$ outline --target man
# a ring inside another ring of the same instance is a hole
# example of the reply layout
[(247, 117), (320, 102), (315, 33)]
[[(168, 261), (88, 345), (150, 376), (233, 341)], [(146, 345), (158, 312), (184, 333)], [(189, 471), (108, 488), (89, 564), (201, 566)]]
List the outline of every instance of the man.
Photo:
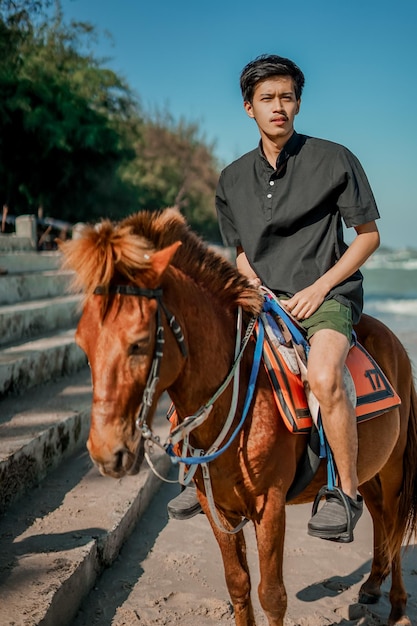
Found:
[[(240, 82), (246, 113), (257, 125), (260, 135), (259, 146), (228, 166), (221, 174), (216, 194), (216, 206), (224, 245), (237, 247), (237, 268), (256, 284), (261, 282), (277, 294), (286, 310), (298, 320), (305, 329), (311, 346), (308, 359), (308, 383), (320, 405), (323, 426), (337, 466), (340, 487), (346, 496), (353, 528), (362, 514), (363, 500), (357, 493), (357, 433), (355, 411), (346, 393), (343, 381), (343, 368), (351, 344), (352, 326), (359, 321), (363, 305), (362, 276), (359, 269), (379, 245), (379, 234), (375, 221), (379, 215), (372, 192), (362, 168), (356, 157), (341, 145), (296, 133), (293, 122), (300, 108), (304, 77), (300, 69), (288, 59), (274, 55), (264, 55), (247, 64), (241, 73)], [(314, 536), (336, 540), (347, 530), (347, 509), (338, 497), (328, 497), (324, 505), (309, 522), (308, 533)], [(348, 247), (343, 240), (342, 218), (347, 227), (354, 227), (357, 235)], [(191, 498), (187, 490), (177, 498)]]

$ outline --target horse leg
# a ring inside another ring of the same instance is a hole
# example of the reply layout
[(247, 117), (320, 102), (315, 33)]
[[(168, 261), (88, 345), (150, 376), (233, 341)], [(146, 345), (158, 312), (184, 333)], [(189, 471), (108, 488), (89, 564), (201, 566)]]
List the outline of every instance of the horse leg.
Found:
[[(242, 530), (235, 534), (228, 534), (223, 532), (216, 526), (211, 517), (209, 511), (206, 511), (221, 552), (224, 567), (226, 583), (233, 606), (236, 626), (256, 626), (250, 595), (251, 591), (251, 586), (249, 570), (246, 553), (246, 544), (244, 535)], [(234, 520), (234, 526), (241, 520)]]
[(383, 512), (382, 491), (380, 481), (378, 477), (374, 478), (362, 485), (360, 489), (372, 518), (373, 526), (373, 557), (371, 571), (367, 580), (362, 584), (359, 594), (359, 603), (372, 604), (378, 602), (381, 595), (381, 584), (390, 572), (390, 556), (388, 550), (386, 529)]
[(407, 594), (405, 588), (402, 575), (401, 558), (401, 552), (397, 551), (392, 561), (392, 568), (391, 572), (392, 578), (392, 583), (390, 593), (391, 610), (388, 623), (389, 626), (413, 626), (406, 614)]
[[(401, 563), (401, 545), (397, 542), (392, 542), (389, 529), (395, 528), (399, 497), (398, 492), (398, 481), (392, 480), (395, 475), (395, 468), (390, 467), (390, 470), (385, 468), (381, 474), (363, 485), (360, 489), (373, 519), (374, 531), (374, 555), (370, 577), (360, 588), (359, 601), (363, 603), (370, 603), (377, 602), (381, 594), (380, 588), (382, 583), (391, 571), (391, 585), (390, 596), (391, 610), (388, 622), (389, 626), (412, 626), (406, 614), (407, 595), (403, 581)], [(390, 479), (384, 480), (383, 472)], [(396, 464), (396, 468), (401, 467), (401, 464)]]
[(270, 497), (261, 520), (255, 524), (258, 552), (259, 557), (260, 579), (258, 590), (259, 599), (262, 607), (267, 617), (269, 626), (283, 626), (287, 603), (287, 596), (283, 580), (283, 555), (285, 531), (285, 504)]
[(388, 536), (389, 547), (391, 556), (391, 583), (390, 596), (391, 610), (388, 622), (389, 626), (411, 626), (411, 622), (406, 615), (407, 593), (405, 588), (402, 574), (401, 557), (401, 542), (404, 531), (403, 520), (398, 520), (398, 513), (400, 509), (400, 496), (401, 486), (403, 482), (403, 461), (402, 457), (395, 457), (380, 473), (380, 477), (382, 486), (384, 507), (384, 515), (386, 528), (389, 529)]

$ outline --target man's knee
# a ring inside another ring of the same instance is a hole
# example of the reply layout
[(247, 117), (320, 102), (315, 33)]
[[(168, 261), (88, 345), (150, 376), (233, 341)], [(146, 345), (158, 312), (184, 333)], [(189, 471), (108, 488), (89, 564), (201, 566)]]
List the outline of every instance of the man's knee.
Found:
[(317, 370), (309, 371), (308, 374), (308, 383), (312, 392), (321, 404), (328, 404), (340, 401), (345, 395), (345, 391), (343, 379), (343, 372), (335, 368), (329, 369), (324, 367)]

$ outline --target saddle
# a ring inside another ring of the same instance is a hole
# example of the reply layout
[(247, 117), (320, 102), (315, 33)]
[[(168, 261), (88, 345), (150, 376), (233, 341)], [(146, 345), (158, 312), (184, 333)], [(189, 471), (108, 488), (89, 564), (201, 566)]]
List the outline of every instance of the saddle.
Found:
[[(266, 305), (260, 317), (265, 329), (265, 337), (263, 349), (263, 363), (268, 375), (278, 409), (286, 426), (292, 433), (304, 434), (309, 432), (313, 424), (317, 424), (319, 409), (317, 401), (308, 387), (306, 372), (308, 345), (302, 328), (286, 314), (273, 294), (269, 292), (265, 295)], [(355, 409), (358, 422), (373, 418), (400, 405), (401, 401), (380, 367), (362, 345), (354, 339), (346, 361), (344, 381), (348, 394)]]

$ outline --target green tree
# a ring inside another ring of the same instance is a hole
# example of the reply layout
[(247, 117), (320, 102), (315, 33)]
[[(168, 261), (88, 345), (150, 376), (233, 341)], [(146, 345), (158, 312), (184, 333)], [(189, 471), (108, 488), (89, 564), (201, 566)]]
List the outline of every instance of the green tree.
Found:
[(219, 240), (214, 204), (214, 194), (218, 176), (218, 165), (213, 153), (213, 146), (206, 143), (200, 132), (199, 126), (194, 123), (188, 123), (184, 120), (176, 122), (168, 111), (156, 113), (153, 117), (148, 119), (142, 130), (142, 136), (136, 144), (136, 159), (128, 166), (129, 178), (135, 186), (141, 186), (143, 190), (140, 200), (140, 207), (152, 210), (167, 206), (175, 206), (182, 211), (193, 228), (211, 239)]
[[(93, 31), (89, 25), (79, 24), (63, 26), (59, 12), (51, 28), (44, 24), (35, 32), (27, 29), (24, 37), (16, 38), (20, 63), (5, 62), (0, 69), (0, 92), (1, 148), (0, 183), (6, 200), (19, 212), (35, 211), (41, 203), (47, 213), (73, 221), (118, 212), (114, 194), (122, 204), (135, 203), (135, 193), (130, 184), (121, 178), (120, 170), (124, 162), (134, 157), (130, 141), (123, 131), (137, 106), (127, 87), (114, 73), (101, 67), (92, 57), (79, 54), (76, 49), (82, 36), (90, 36)], [(130, 124), (130, 133), (135, 125)]]

